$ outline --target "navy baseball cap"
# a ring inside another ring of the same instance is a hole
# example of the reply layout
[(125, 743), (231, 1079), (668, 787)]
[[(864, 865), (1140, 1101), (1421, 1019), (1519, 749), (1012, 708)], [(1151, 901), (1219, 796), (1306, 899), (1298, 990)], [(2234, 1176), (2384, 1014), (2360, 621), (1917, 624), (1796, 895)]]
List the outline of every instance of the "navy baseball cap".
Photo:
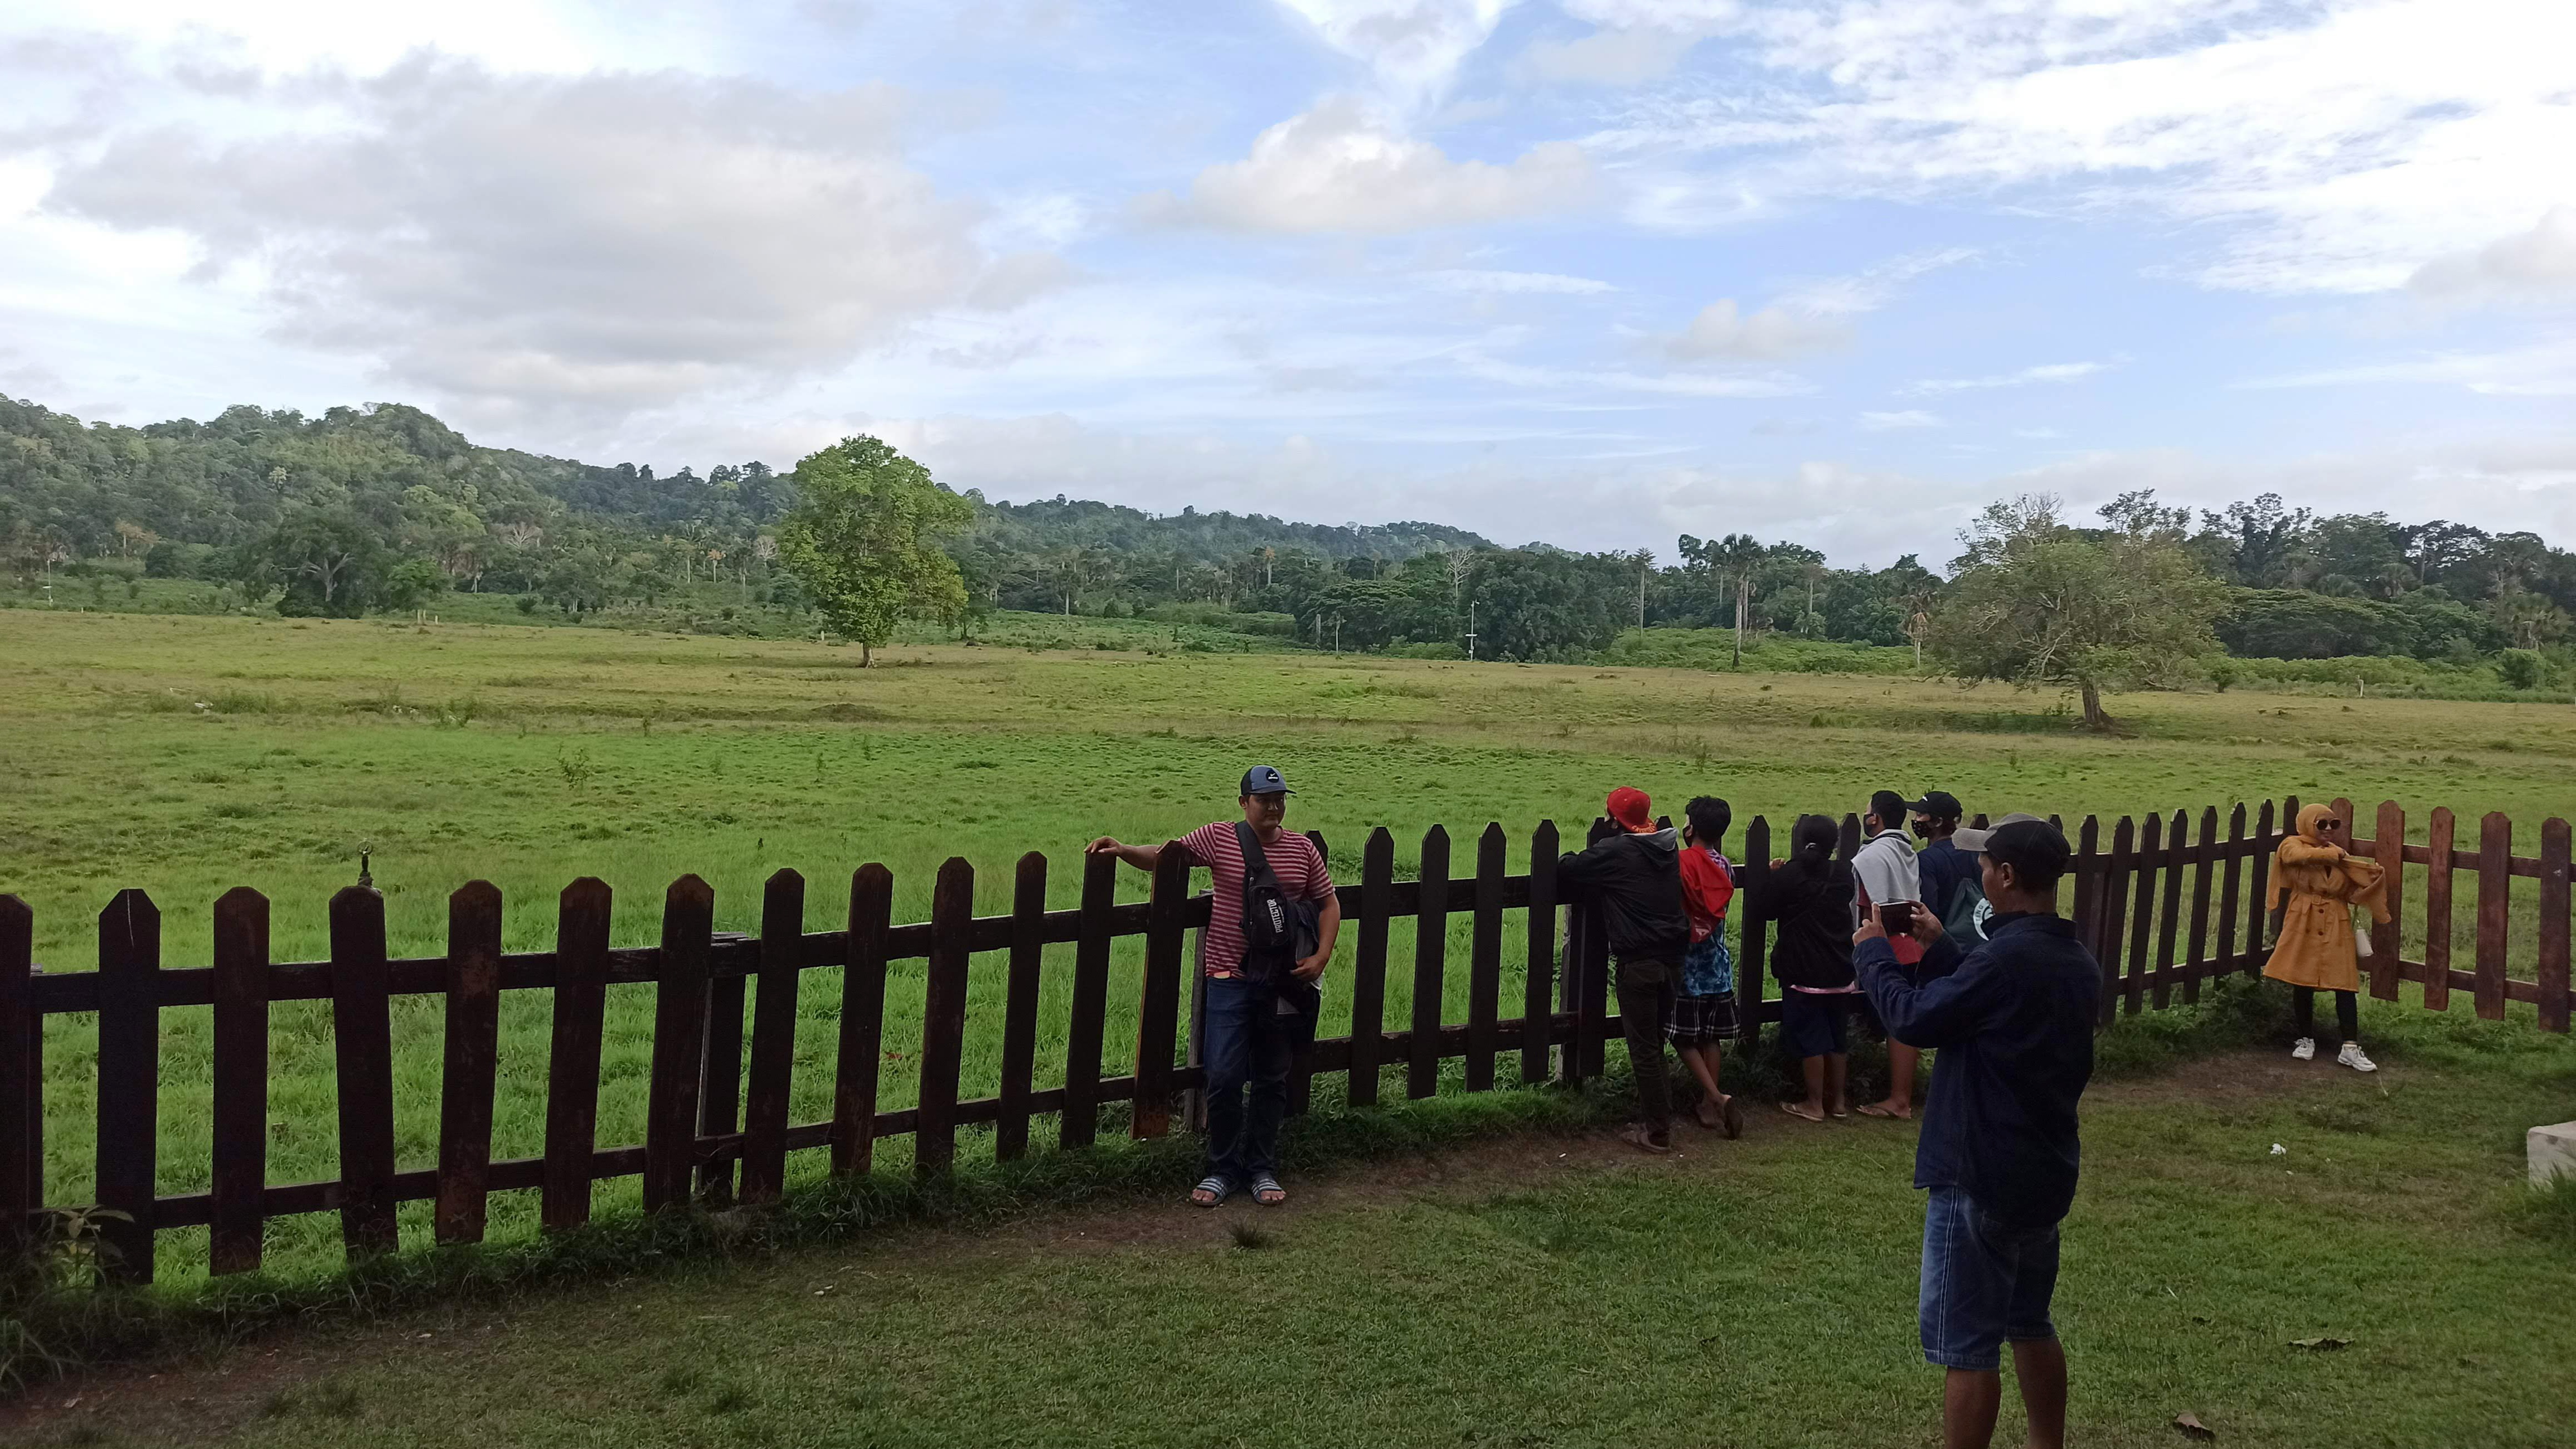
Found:
[(1278, 793), (1283, 794), (1292, 793), (1280, 771), (1272, 765), (1255, 766), (1243, 775), (1239, 794), (1243, 796)]

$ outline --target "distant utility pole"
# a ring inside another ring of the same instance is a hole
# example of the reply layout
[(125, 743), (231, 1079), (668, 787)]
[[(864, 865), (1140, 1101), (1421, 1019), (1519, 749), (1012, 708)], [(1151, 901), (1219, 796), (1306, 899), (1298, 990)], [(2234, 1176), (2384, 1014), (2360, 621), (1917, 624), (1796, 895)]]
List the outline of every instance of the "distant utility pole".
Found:
[(1468, 659), (1472, 661), (1475, 657), (1475, 647), (1478, 636), (1476, 624), (1477, 605), (1471, 601), (1470, 608), (1470, 628), (1465, 635), (1467, 648), (1466, 653)]

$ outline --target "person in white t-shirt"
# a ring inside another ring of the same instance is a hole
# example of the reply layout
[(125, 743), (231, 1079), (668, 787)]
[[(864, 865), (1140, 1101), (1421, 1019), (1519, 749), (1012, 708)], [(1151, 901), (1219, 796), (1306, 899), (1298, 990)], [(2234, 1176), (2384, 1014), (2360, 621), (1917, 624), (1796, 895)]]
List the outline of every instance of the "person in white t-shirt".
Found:
[[(1862, 843), (1851, 862), (1856, 882), (1853, 915), (1856, 928), (1869, 913), (1892, 904), (1909, 903), (1922, 910), (1919, 870), (1907, 828), (1910, 811), (1905, 797), (1889, 789), (1874, 792), (1862, 821)], [(1855, 1109), (1861, 1116), (1898, 1120), (1911, 1119), (1913, 1090), (1920, 1052), (1891, 1035), (1887, 1042), (1891, 1081), (1887, 1096), (1878, 1102), (1860, 1105)], [(1910, 966), (1921, 958), (1922, 948), (1900, 932), (1890, 931), (1900, 965)]]

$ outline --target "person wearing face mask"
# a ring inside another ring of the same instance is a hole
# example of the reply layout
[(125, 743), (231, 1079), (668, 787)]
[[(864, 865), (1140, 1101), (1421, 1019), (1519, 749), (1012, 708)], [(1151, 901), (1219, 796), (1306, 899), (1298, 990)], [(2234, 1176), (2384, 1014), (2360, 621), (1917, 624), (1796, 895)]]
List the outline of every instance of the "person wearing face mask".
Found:
[(1967, 948), (1984, 940), (1983, 920), (1991, 913), (1983, 897), (1978, 858), (1955, 847), (1954, 838), (1965, 812), (1956, 796), (1936, 789), (1907, 804), (1913, 836), (1920, 842), (1915, 854), (1922, 900), (1942, 922), (1946, 933)]
[(2335, 992), (2339, 1041), (2337, 1063), (2367, 1074), (2377, 1069), (2358, 1041), (2357, 1005), (2359, 941), (2350, 915), (2355, 906), (2365, 908), (2375, 923), (2392, 919), (2385, 901), (2385, 871), (2377, 860), (2351, 853), (2348, 825), (2328, 804), (2304, 805), (2296, 818), (2296, 831), (2280, 843), (2269, 880), (2266, 905), (2276, 921), (2276, 941), (2264, 974), (2293, 986), (2297, 1037), (2291, 1053), (2295, 1060), (2312, 1060), (2316, 1049), (2313, 1018), (2315, 992), (2321, 989)]
[[(1903, 796), (1889, 789), (1874, 792), (1862, 821), (1862, 844), (1850, 861), (1856, 884), (1852, 911), (1855, 926), (1874, 918), (1887, 925), (1891, 916), (1925, 915), (1919, 863), (1905, 827), (1911, 810)], [(1881, 1101), (1860, 1105), (1856, 1110), (1865, 1117), (1906, 1121), (1913, 1116), (1912, 1094), (1920, 1053), (1890, 1031), (1887, 1041), (1890, 1076), (1889, 1091)], [(1897, 963), (1909, 968), (1922, 958), (1922, 948), (1898, 921), (1890, 933)]]

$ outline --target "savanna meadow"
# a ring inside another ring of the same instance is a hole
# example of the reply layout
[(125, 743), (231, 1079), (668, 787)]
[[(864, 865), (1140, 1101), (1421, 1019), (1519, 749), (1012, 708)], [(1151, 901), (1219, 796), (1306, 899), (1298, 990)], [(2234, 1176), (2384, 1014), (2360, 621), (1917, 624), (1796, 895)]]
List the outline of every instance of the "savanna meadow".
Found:
[[(973, 645), (922, 631), (873, 651), (799, 639), (454, 621), (0, 611), (1, 889), (25, 902), (44, 978), (100, 965), (103, 909), (129, 889), (156, 905), (164, 969), (215, 959), (217, 898), (246, 885), (266, 898), (269, 961), (332, 959), (331, 899), (368, 872), (396, 961), (447, 952), (452, 892), (477, 879), (497, 888), (502, 953), (554, 951), (560, 893), (579, 876), (607, 883), (612, 950), (654, 947), (674, 880), (703, 880), (717, 942), (761, 935), (765, 883), (786, 868), (808, 883), (807, 931), (836, 930), (855, 870), (881, 863), (891, 923), (1078, 907), (1089, 838), (1158, 841), (1231, 814), (1242, 770), (1275, 763), (1295, 786), (1288, 826), (1319, 833), (1346, 887), (1382, 827), (1393, 881), (1472, 878), (1489, 823), (1521, 875), (1543, 821), (1577, 846), (1613, 786), (1729, 799), (1737, 825), (1859, 810), (1872, 789), (1950, 790), (1974, 812), (2144, 818), (2298, 798), (2396, 804), (2417, 847), (2442, 806), (2472, 855), (2493, 812), (2526, 858), (2569, 804), (2576, 720), (2564, 703), (2197, 688), (2117, 694), (2118, 735), (2076, 729), (2058, 695), (1916, 675), (1434, 660), (1274, 649), (1209, 651), (1146, 621), (996, 614)], [(602, 1176), (580, 1232), (541, 1234), (538, 1191), (494, 1189), (479, 1245), (437, 1246), (431, 1201), (399, 1203), (394, 1252), (346, 1264), (342, 1212), (305, 1210), (256, 1223), (257, 1271), (210, 1276), (207, 1226), (161, 1228), (152, 1286), (96, 1289), (10, 1323), (10, 1443), (444, 1444), (463, 1431), (523, 1444), (1915, 1443), (1926, 1382), (1911, 1330), (1918, 1236), (1909, 1123), (1796, 1121), (1761, 1105), (1796, 1090), (1769, 1040), (1729, 1052), (1727, 1084), (1759, 1106), (1740, 1141), (1683, 1127), (1669, 1159), (1614, 1148), (1625, 1054), (1614, 1037), (1599, 1074), (1524, 1073), (1511, 1036), (1482, 1083), (1469, 1056), (1384, 1054), (1379, 1092), (1341, 1055), (1290, 1128), (1291, 1208), (1190, 1210), (1191, 1134), (1135, 1132), (1124, 1091), (1104, 1095), (1097, 1142), (1060, 1146), (1047, 1099), (1003, 1163), (990, 1117), (953, 1122), (954, 1172), (917, 1174), (912, 1137), (888, 1136), (862, 1173), (837, 1175), (820, 1133), (790, 1138), (774, 1206), (649, 1214), (637, 1175)], [(2576, 1048), (2542, 1025), (2546, 882), (2513, 877), (2495, 1001), (2406, 979), (2363, 1005), (2377, 1075), (2287, 1060), (2286, 999), (2233, 970), (2105, 1027), (2057, 1313), (2075, 1368), (2074, 1434), (2083, 1443), (2560, 1444), (2574, 1418), (2576, 1194), (2522, 1186), (2523, 1130), (2570, 1116)], [(1030, 945), (1034, 1015), (1005, 1026), (1010, 940), (958, 950), (965, 1028), (933, 1068), (950, 1103), (1067, 1081), (1073, 1053), (1094, 1081), (1127, 1080), (1152, 1008), (1151, 936), (1108, 941), (1102, 1025), (1076, 1043), (1076, 940)], [(1464, 909), (1386, 933), (1380, 1021), (1463, 1029), (1492, 960), (1505, 1019), (1521, 1016), (1526, 915)], [(335, 1003), (323, 991), (267, 1005), (265, 1181), (330, 1182), (345, 1160)], [(43, 1016), (43, 1203), (98, 1202), (100, 1013)], [(159, 1010), (154, 1193), (205, 1194), (215, 1158), (213, 1010)], [(491, 1029), (490, 1160), (546, 1153), (552, 992), (505, 990)], [(393, 996), (386, 1014), (395, 1166), (438, 1166), (451, 1016), (435, 993)], [(601, 1007), (595, 1139), (604, 1149), (649, 1138), (657, 995), (611, 977)], [(786, 1122), (834, 1118), (841, 967), (807, 968), (782, 1079)], [(878, 1106), (925, 1104), (925, 1003), (940, 964), (906, 957), (885, 966)], [(2477, 875), (2458, 874), (2451, 964), (2484, 969)], [(1327, 979), (1321, 1035), (1352, 1033), (1354, 924)], [(2393, 943), (2424, 960), (2428, 871), (2409, 875)], [(939, 899), (948, 861), (972, 867), (971, 902)], [(1242, 1366), (1220, 1397), (1196, 1377), (1211, 1354)], [(1116, 900), (1144, 903), (1148, 876), (1121, 868)], [(2152, 963), (2184, 960), (2168, 925)], [(1032, 906), (1026, 854), (1047, 857)]]

